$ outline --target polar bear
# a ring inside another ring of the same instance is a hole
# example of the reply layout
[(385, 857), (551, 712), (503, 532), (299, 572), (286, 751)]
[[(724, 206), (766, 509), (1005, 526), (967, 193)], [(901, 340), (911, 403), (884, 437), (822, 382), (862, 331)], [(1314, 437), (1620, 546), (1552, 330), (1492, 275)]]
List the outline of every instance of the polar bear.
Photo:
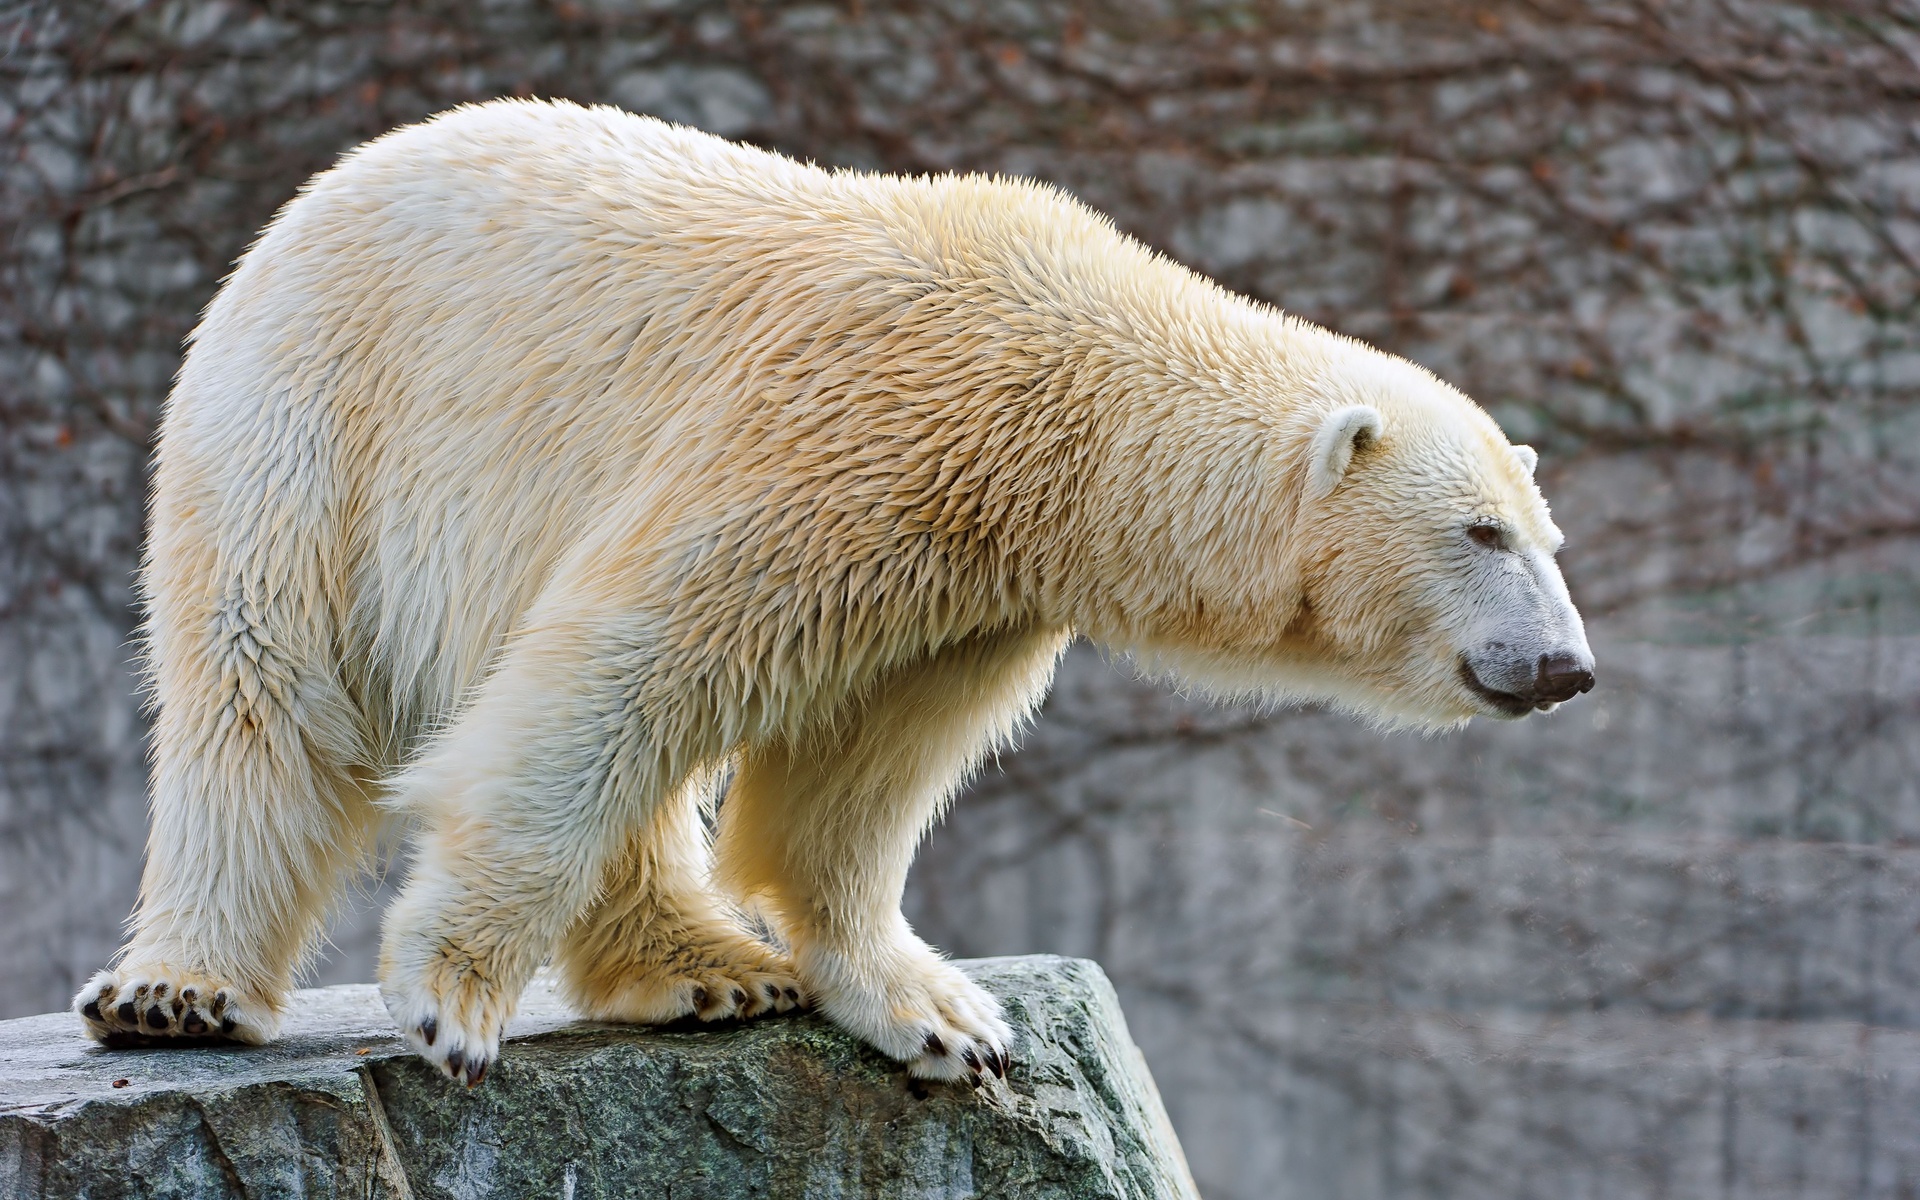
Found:
[(74, 1000), (89, 1032), (110, 1043), (274, 1037), (297, 969), (344, 877), (368, 858), (383, 812), (403, 813), (419, 830), (412, 872), (385, 920), (379, 982), (394, 1020), (421, 1055), (469, 1087), (484, 1077), (523, 985), (550, 958), (582, 1015), (620, 1022), (740, 1018), (809, 1004), (925, 1079), (1005, 1073), (1010, 1037), (995, 1002), (913, 933), (899, 909), (911, 853), (969, 770), (1029, 717), (1076, 632), (1221, 691), (1330, 702), (1384, 722), (1434, 727), (1549, 708), (1591, 687), (1591, 653), (1553, 558), (1561, 539), (1530, 475), (1534, 460), (1464, 396), (1416, 366), (1232, 294), (1141, 246), (1060, 192), (1024, 181), (833, 172), (616, 109), (499, 101), (459, 109), (368, 143), (307, 184), (244, 256), (200, 322), (164, 414), (143, 580), (146, 658), (156, 704), (152, 837), (130, 944)]

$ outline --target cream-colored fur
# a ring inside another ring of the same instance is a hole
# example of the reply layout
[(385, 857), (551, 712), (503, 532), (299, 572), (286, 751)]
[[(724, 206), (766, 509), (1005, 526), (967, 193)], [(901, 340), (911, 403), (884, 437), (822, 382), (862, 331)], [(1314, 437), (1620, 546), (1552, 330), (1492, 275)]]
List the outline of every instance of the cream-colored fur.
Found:
[[(101, 1038), (272, 1037), (296, 969), (344, 875), (367, 857), (382, 801), (419, 825), (418, 861), (387, 919), (380, 979), (392, 1014), (423, 1055), (470, 1084), (484, 1073), (523, 984), (550, 955), (585, 1014), (634, 1021), (744, 1016), (811, 1003), (926, 1078), (1004, 1069), (1010, 1036), (994, 1002), (911, 933), (898, 908), (912, 849), (969, 770), (1034, 710), (1073, 631), (1224, 689), (1326, 699), (1387, 720), (1442, 725), (1493, 710), (1459, 679), (1469, 640), (1502, 623), (1566, 626), (1555, 600), (1508, 601), (1559, 543), (1524, 461), (1472, 403), (1418, 368), (1230, 294), (1138, 245), (1059, 192), (1018, 181), (834, 173), (617, 110), (507, 101), (458, 110), (359, 148), (281, 211), (205, 313), (164, 417), (145, 573), (148, 659), (158, 710), (150, 855), (130, 945), (75, 1001)], [(1460, 531), (1471, 521), (1498, 521), (1511, 558), (1481, 561)], [(757, 904), (786, 946), (764, 945), (740, 921)], [(710, 848), (701, 812), (731, 780)]]

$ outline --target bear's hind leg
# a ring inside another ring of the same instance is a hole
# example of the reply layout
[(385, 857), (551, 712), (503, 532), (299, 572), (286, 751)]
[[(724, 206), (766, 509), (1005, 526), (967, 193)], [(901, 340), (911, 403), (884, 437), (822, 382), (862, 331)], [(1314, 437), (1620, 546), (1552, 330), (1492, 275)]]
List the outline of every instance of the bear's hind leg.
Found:
[(1050, 630), (983, 636), (945, 649), (931, 659), (896, 670), (860, 697), (853, 710), (823, 719), (808, 735), (749, 748), (721, 813), (718, 866), (730, 890), (762, 901), (779, 922), (810, 1000), (838, 1024), (928, 1079), (958, 1079), (1005, 1071), (1011, 1038), (997, 1002), (913, 933), (899, 910), (908, 868), (918, 842), (965, 775), (988, 749), (1008, 739), (1044, 693), (1069, 634)]
[(568, 932), (555, 958), (571, 1002), (582, 1015), (598, 1020), (656, 1025), (690, 1016), (709, 1021), (788, 1011), (804, 1003), (798, 980), (784, 954), (751, 935), (711, 887), (711, 855), (699, 809), (714, 781), (704, 772), (661, 806), (659, 813), (629, 839), (625, 854), (610, 866), (597, 899)]
[(155, 686), (161, 708), (155, 728), (153, 819), (132, 937), (115, 963), (83, 986), (73, 1003), (89, 1035), (111, 1045), (162, 1044), (190, 1040), (269, 1041), (279, 1028), (285, 996), (344, 874), (367, 857), (378, 819), (366, 787), (348, 766), (354, 721), (332, 676), (296, 651), (303, 640), (297, 613), (235, 596), (202, 607), (175, 604), (183, 591), (162, 578), (152, 636)]

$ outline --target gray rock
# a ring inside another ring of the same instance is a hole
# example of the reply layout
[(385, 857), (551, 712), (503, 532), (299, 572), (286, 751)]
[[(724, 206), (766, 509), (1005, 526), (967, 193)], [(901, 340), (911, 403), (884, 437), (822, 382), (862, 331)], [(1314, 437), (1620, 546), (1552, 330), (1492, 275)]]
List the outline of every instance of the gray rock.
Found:
[(544, 978), (528, 990), (505, 1053), (481, 1089), (456, 1090), (408, 1053), (369, 985), (298, 992), (283, 1038), (270, 1047), (108, 1051), (84, 1042), (72, 1016), (56, 1014), (0, 1022), (0, 1195), (34, 1200), (262, 1196), (427, 1198), (656, 1196), (743, 1197), (1196, 1197), (1183, 1156), (1106, 977), (1094, 963), (1055, 956), (967, 962), (966, 971), (1002, 1000), (1017, 1036), (1015, 1070), (977, 1091), (961, 1086), (910, 1087), (903, 1070), (813, 1015), (698, 1029), (644, 1029), (575, 1022)]

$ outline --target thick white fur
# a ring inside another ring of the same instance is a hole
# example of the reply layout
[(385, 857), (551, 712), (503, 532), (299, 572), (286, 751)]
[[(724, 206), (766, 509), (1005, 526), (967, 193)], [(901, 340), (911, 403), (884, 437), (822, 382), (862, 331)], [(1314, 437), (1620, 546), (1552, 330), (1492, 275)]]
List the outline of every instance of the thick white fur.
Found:
[[(1477, 407), (1423, 370), (1221, 290), (1115, 232), (1108, 222), (1046, 186), (976, 177), (904, 178), (822, 170), (618, 110), (504, 101), (461, 109), (358, 148), (289, 203), (241, 262), (201, 322), (164, 417), (146, 567), (147, 650), (157, 703), (153, 837), (131, 944), (75, 1000), (97, 1037), (273, 1036), (296, 969), (344, 875), (368, 854), (382, 797), (420, 826), (417, 864), (387, 923), (381, 984), (400, 1027), (450, 1075), (477, 1083), (525, 981), (551, 955), (585, 1013), (625, 1021), (746, 1015), (810, 1001), (923, 1077), (1002, 1068), (1009, 1036), (994, 1003), (911, 932), (898, 909), (912, 850), (968, 771), (1033, 711), (1073, 630), (1228, 689), (1325, 698), (1386, 720), (1447, 725), (1486, 710), (1455, 678), (1462, 631), (1478, 620), (1462, 522), (1490, 513), (1547, 556), (1559, 540), (1519, 459)], [(733, 914), (759, 904), (787, 949), (750, 938)], [(731, 777), (712, 848), (699, 814)], [(1315, 439), (1340, 412), (1338, 447)]]

